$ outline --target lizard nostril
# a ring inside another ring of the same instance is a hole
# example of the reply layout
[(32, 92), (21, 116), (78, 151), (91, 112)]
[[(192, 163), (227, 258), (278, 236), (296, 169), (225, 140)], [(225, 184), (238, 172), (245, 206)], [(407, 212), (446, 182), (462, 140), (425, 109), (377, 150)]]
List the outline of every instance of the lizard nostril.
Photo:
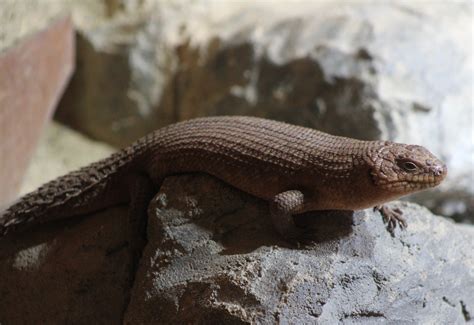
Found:
[(446, 168), (443, 164), (442, 166), (435, 166), (433, 170), (435, 176), (440, 176), (444, 174), (445, 174), (446, 170)]

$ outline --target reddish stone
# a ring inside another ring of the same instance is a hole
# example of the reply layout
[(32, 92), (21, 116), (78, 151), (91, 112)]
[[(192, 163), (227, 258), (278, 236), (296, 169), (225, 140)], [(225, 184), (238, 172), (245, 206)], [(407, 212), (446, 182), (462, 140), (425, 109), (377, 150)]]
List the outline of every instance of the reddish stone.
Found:
[(75, 43), (73, 25), (68, 17), (55, 21), (43, 30), (29, 36), (20, 42), (0, 53), (0, 206), (4, 205), (14, 199), (17, 194), (28, 164), (44, 126), (51, 116), (74, 68), (74, 53)]

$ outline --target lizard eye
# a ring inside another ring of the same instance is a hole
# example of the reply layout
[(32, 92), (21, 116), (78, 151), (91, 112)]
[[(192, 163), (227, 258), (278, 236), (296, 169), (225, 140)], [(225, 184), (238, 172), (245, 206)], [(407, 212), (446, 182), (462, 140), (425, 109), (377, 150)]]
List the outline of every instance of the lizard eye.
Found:
[(416, 164), (410, 161), (401, 161), (399, 164), (400, 167), (404, 170), (408, 172), (413, 172), (417, 170), (418, 168)]

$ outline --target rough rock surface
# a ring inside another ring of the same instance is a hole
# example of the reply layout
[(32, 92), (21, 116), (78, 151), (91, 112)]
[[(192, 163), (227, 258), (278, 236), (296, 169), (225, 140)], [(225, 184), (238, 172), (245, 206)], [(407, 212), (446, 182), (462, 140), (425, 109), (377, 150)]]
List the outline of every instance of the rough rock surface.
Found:
[(178, 120), (205, 115), (228, 114), (245, 114), (269, 117), (313, 127), (336, 134), (367, 139), (381, 138), (424, 145), (444, 159), (449, 167), (449, 177), (440, 191), (417, 197), (421, 201), (445, 215), (474, 215), (474, 145), (472, 137), (473, 117), (472, 105), (473, 65), (472, 41), (473, 3), (468, 1), (425, 3), (410, 1), (376, 3), (368, 2), (294, 1), (290, 2), (244, 1), (223, 2), (208, 0), (190, 2), (182, 0), (104, 1), (69, 1), (79, 33), (77, 73), (61, 105), (58, 116), (62, 120), (94, 137), (119, 145), (123, 145), (155, 128)]
[(270, 223), (267, 204), (206, 175), (184, 175), (168, 178), (150, 205), (148, 221), (148, 243), (144, 250), (138, 271), (130, 265), (131, 257), (127, 242), (129, 225), (126, 206), (117, 206), (98, 213), (36, 228), (28, 232), (0, 240), (0, 324), (35, 323), (118, 323), (122, 321), (129, 324), (170, 323), (307, 323), (332, 324), (342, 321), (346, 324), (386, 322), (390, 323), (461, 324), (473, 318), (474, 310), (474, 227), (466, 225), (457, 225), (414, 204), (396, 202), (409, 219), (409, 228), (392, 236), (385, 230), (380, 215), (369, 210), (355, 213), (309, 213), (296, 217), (300, 226), (313, 229), (312, 239), (301, 243), (289, 243), (279, 238)]
[(126, 206), (112, 208), (84, 218), (77, 218), (56, 224), (43, 226), (15, 237), (0, 240), (0, 324), (116, 324), (120, 322), (129, 294), (133, 272), (130, 265), (130, 254), (126, 244), (128, 224)]
[(15, 45), (26, 38), (46, 28), (59, 17), (66, 13), (63, 6), (57, 1), (49, 0), (30, 0), (26, 1), (8, 0), (2, 0), (0, 4), (0, 53)]
[(128, 324), (145, 323), (191, 323), (195, 324), (216, 323), (281, 323), (298, 324), (307, 323), (334, 324), (342, 321), (346, 324), (361, 323), (415, 323), (462, 324), (474, 316), (474, 227), (456, 224), (431, 214), (426, 209), (413, 204), (399, 202), (395, 204), (403, 210), (409, 221), (409, 228), (393, 237), (385, 230), (380, 215), (369, 210), (355, 213), (332, 213), (317, 216), (313, 213), (303, 215), (298, 218), (298, 223), (314, 229), (314, 240), (295, 246), (279, 239), (269, 222), (267, 207), (264, 202), (248, 196), (208, 176), (191, 175), (168, 178), (149, 207), (148, 244), (143, 255), (125, 320)]

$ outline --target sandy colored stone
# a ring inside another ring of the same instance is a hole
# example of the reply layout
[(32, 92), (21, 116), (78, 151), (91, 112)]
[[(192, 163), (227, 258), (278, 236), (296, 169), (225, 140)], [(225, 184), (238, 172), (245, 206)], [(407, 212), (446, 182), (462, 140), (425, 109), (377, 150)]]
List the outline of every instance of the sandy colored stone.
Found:
[(67, 14), (67, 10), (62, 6), (61, 1), (49, 0), (28, 0), (24, 1), (10, 0), (2, 0), (0, 4), (0, 52), (6, 51), (9, 48), (16, 45), (26, 38), (46, 28), (55, 20), (59, 17)]
[(91, 140), (77, 132), (55, 122), (51, 122), (45, 129), (26, 172), (22, 186), (21, 185), (20, 195), (33, 191), (41, 185), (60, 176), (108, 156), (112, 153), (116, 151), (116, 149), (106, 144)]

